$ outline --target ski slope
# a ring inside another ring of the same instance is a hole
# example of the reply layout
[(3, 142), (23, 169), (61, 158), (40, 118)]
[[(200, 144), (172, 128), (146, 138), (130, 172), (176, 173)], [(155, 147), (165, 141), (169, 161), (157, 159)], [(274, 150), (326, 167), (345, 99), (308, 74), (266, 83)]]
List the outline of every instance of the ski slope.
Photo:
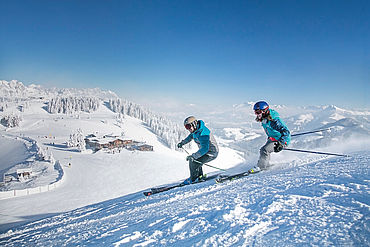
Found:
[[(82, 113), (73, 115), (59, 114), (50, 114), (43, 110), (43, 103), (35, 101), (23, 115), (24, 119), (19, 127), (11, 129), (0, 128), (4, 140), (0, 154), (3, 158), (0, 162), (0, 171), (7, 172), (12, 165), (19, 167), (31, 167), (34, 171), (39, 170), (40, 165), (32, 151), (24, 147), (29, 143), (22, 139), (23, 135), (35, 141), (48, 153), (53, 155), (54, 159), (60, 161), (64, 174), (64, 181), (62, 185), (54, 190), (37, 194), (0, 200), (0, 231), (6, 231), (18, 225), (51, 215), (71, 210), (91, 204), (115, 198), (158, 185), (178, 181), (189, 177), (188, 164), (185, 159), (187, 154), (167, 148), (158, 137), (140, 120), (126, 116), (122, 123), (117, 122), (117, 114), (112, 112), (103, 105), (95, 113)], [(154, 152), (129, 151), (125, 149), (115, 153), (100, 151), (93, 153), (90, 149), (80, 153), (74, 148), (69, 148), (65, 145), (71, 133), (80, 127), (85, 135), (95, 133), (120, 135), (124, 133), (123, 139), (131, 139), (144, 142), (153, 146)], [(54, 182), (58, 175), (56, 169), (53, 173), (47, 169), (54, 167), (42, 167), (45, 174), (39, 174), (26, 183), (14, 182), (7, 184), (4, 190), (23, 189), (47, 185)], [(221, 147), (222, 153), (213, 165), (226, 169), (234, 166), (244, 161), (240, 153), (226, 147)], [(213, 168), (205, 167), (204, 172), (214, 172)]]
[[(9, 114), (21, 115), (22, 120), (18, 127), (8, 128), (0, 124), (0, 174), (14, 172), (19, 168), (32, 168), (35, 176), (27, 182), (14, 181), (0, 187), (1, 192), (46, 186), (56, 182), (62, 175), (64, 183), (50, 191), (0, 200), (0, 246), (58, 246), (62, 245), (123, 246), (293, 246), (297, 245), (336, 246), (369, 246), (370, 227), (369, 218), (370, 113), (366, 111), (350, 111), (333, 106), (294, 108), (274, 105), (294, 133), (326, 128), (331, 129), (322, 132), (293, 138), (289, 147), (327, 152), (351, 154), (349, 158), (331, 158), (327, 156), (284, 151), (271, 156), (274, 169), (220, 185), (212, 181), (175, 189), (145, 198), (142, 192), (152, 187), (181, 182), (190, 175), (185, 152), (174, 151), (144, 122), (136, 118), (114, 112), (109, 108), (107, 99), (117, 97), (113, 92), (96, 89), (45, 89), (36, 85), (26, 87), (21, 83), (0, 81), (0, 118)], [(201, 116), (214, 134), (220, 147), (219, 157), (209, 164), (223, 169), (229, 174), (245, 171), (257, 163), (259, 148), (267, 141), (260, 124), (255, 123), (251, 103), (236, 105), (231, 109), (219, 109), (215, 112), (192, 112), (188, 115)], [(115, 135), (149, 144), (154, 147), (154, 152), (146, 152), (123, 150), (93, 152), (89, 150), (80, 152), (75, 148), (66, 145), (70, 137), (79, 128), (83, 134)], [(46, 102), (57, 95), (88, 96), (99, 96), (100, 106), (96, 111), (71, 114), (51, 114), (46, 111)], [(41, 149), (49, 159), (59, 161), (63, 174), (52, 166), (52, 162), (39, 160), (38, 153)], [(213, 174), (221, 171), (205, 166), (204, 173)], [(197, 151), (194, 146), (186, 145), (189, 152)], [(181, 119), (189, 114), (180, 111)]]
[(28, 156), (27, 148), (25, 146), (23, 142), (16, 140), (3, 137), (5, 136), (0, 136), (0, 150), (3, 150), (0, 154), (1, 165), (0, 172), (0, 177), (3, 177), (4, 173), (9, 169), (18, 164), (26, 160)]
[(294, 246), (299, 245), (308, 246), (369, 246), (370, 236), (370, 225), (369, 170), (370, 152), (352, 153), (352, 157), (324, 159), (310, 163), (295, 165), (280, 165), (271, 170), (222, 184), (215, 184), (214, 181), (182, 187), (146, 198), (140, 192), (73, 210), (24, 225), (0, 235), (0, 244), (8, 246), (35, 245), (63, 245), (72, 246), (77, 245), (102, 246)]

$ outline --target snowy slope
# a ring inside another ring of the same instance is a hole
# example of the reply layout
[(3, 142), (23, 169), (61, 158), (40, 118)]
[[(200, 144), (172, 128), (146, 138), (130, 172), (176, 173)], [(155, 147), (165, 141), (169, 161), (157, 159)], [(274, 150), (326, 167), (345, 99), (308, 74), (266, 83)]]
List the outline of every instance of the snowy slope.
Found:
[(1, 165), (0, 172), (0, 177), (3, 177), (4, 173), (12, 167), (26, 160), (28, 156), (27, 149), (24, 143), (21, 141), (7, 138), (3, 136), (0, 136), (0, 150), (3, 150), (0, 154)]
[(294, 166), (286, 164), (275, 169), (223, 184), (215, 184), (211, 182), (187, 186), (145, 198), (140, 192), (78, 209), (24, 225), (0, 235), (0, 244), (9, 246), (32, 245), (67, 245), (112, 246), (293, 246), (297, 245), (312, 246), (370, 246), (370, 223), (369, 170), (370, 152), (355, 153), (351, 158), (335, 158)]
[[(131, 246), (195, 246), (274, 245), (310, 245), (369, 246), (369, 197), (370, 115), (368, 111), (351, 111), (332, 106), (294, 108), (285, 106), (274, 106), (294, 133), (330, 127), (329, 131), (293, 138), (291, 147), (338, 153), (354, 154), (349, 158), (331, 159), (327, 156), (297, 153), (285, 151), (272, 156), (271, 163), (275, 164), (274, 169), (248, 178), (219, 185), (210, 182), (185, 187), (147, 198), (142, 195), (143, 190), (154, 186), (178, 182), (189, 176), (185, 153), (170, 149), (164, 140), (144, 122), (139, 119), (113, 112), (106, 100), (117, 97), (113, 92), (96, 89), (48, 89), (35, 85), (26, 86), (16, 81), (0, 81), (0, 118), (10, 113), (21, 116), (20, 126), (11, 129), (0, 125), (0, 169), (2, 173), (24, 166), (36, 168), (41, 167), (35, 151), (35, 145), (62, 165), (64, 179), (62, 185), (51, 191), (32, 195), (0, 200), (0, 245), (16, 246), (24, 244), (37, 245), (106, 245), (119, 244)], [(181, 113), (181, 122), (184, 116), (191, 115), (201, 116), (213, 132), (220, 146), (220, 155), (211, 165), (228, 170), (227, 173), (245, 171), (256, 163), (260, 146), (264, 144), (266, 138), (260, 125), (254, 121), (251, 103), (235, 105), (231, 109), (218, 109), (212, 112), (201, 112)], [(114, 153), (106, 152), (79, 151), (66, 145), (70, 135), (80, 128), (85, 136), (91, 133), (121, 135), (125, 138), (144, 142), (154, 147), (154, 152), (143, 152), (123, 150)], [(101, 104), (96, 111), (71, 114), (49, 114), (46, 105), (51, 98), (65, 95), (76, 97), (97, 95)], [(14, 183), (1, 189), (5, 190), (47, 185), (60, 178), (57, 171), (51, 166), (44, 169), (44, 178), (27, 183)], [(155, 124), (157, 133), (166, 134), (162, 125)], [(204, 166), (205, 173), (215, 173), (219, 171)], [(196, 150), (194, 146), (186, 146), (190, 152)], [(156, 117), (154, 122), (161, 121), (162, 117)], [(139, 115), (143, 109), (137, 107)]]
[[(122, 119), (116, 117), (120, 114), (111, 112), (103, 103), (98, 110), (91, 113), (81, 112), (77, 114), (50, 114), (44, 110), (44, 101), (30, 99), (28, 108), (22, 114), (22, 120), (19, 127), (11, 128), (0, 127), (3, 142), (0, 151), (0, 169), (3, 173), (12, 171), (16, 168), (27, 168), (31, 167), (34, 171), (39, 170), (40, 165), (30, 150), (23, 148), (24, 144), (21, 139), (26, 137), (36, 142), (47, 153), (52, 155), (54, 159), (59, 161), (64, 171), (65, 182), (61, 186), (51, 191), (38, 194), (1, 200), (0, 215), (0, 230), (7, 230), (16, 225), (38, 219), (48, 215), (62, 212), (125, 195), (156, 185), (178, 181), (189, 177), (188, 165), (185, 160), (186, 154), (168, 148), (158, 136), (141, 120), (127, 116)], [(123, 138), (144, 142), (154, 147), (154, 152), (144, 152), (123, 150), (120, 152), (112, 153), (101, 151), (94, 153), (88, 150), (81, 153), (74, 148), (68, 148), (66, 144), (70, 135), (77, 129), (81, 129), (85, 135), (93, 133), (119, 135), (124, 134)], [(55, 182), (58, 177), (58, 170), (49, 171), (53, 166), (44, 167), (45, 175), (49, 175), (49, 179), (41, 178), (41, 174), (26, 183), (13, 182), (0, 189), (7, 190), (33, 188), (46, 185)], [(221, 146), (222, 153), (219, 159), (212, 164), (226, 169), (245, 161), (238, 152)], [(1, 114), (17, 110), (17, 103), (9, 102), (6, 111)], [(214, 172), (213, 168), (205, 167), (205, 172)]]

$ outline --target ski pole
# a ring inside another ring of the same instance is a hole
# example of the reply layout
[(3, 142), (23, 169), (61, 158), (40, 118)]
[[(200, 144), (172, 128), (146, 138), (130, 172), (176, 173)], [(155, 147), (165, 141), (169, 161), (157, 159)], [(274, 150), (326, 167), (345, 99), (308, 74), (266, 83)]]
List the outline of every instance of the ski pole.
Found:
[(302, 150), (296, 149), (284, 148), (283, 150), (291, 151), (300, 152), (310, 153), (317, 154), (330, 155), (344, 157), (351, 157), (348, 155), (340, 154), (328, 153), (322, 152), (312, 151)]
[(196, 160), (193, 161), (203, 165), (209, 166), (209, 167), (223, 171), (227, 171), (224, 169), (222, 169), (208, 164), (200, 162)]
[[(227, 170), (216, 167), (213, 166), (205, 163), (203, 163), (194, 159), (194, 162), (204, 165), (211, 167), (215, 169), (222, 170), (220, 171), (225, 171)], [(184, 151), (185, 149), (185, 151), (189, 156), (190, 154), (187, 150), (182, 147), (181, 147)]]
[(314, 131), (299, 133), (290, 135), (292, 136), (290, 137), (304, 135), (308, 134), (315, 133), (331, 129), (332, 128), (328, 128), (326, 129), (322, 129)]

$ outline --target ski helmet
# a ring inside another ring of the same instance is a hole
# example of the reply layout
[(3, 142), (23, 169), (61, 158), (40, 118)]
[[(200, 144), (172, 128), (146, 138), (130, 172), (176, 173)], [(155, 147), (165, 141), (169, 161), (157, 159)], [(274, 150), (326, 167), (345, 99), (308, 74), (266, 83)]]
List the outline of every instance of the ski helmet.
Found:
[(192, 126), (195, 131), (197, 128), (197, 122), (198, 122), (196, 118), (194, 116), (191, 116), (187, 117), (184, 121), (184, 125), (187, 130), (190, 130), (191, 128)]
[(269, 105), (264, 101), (260, 101), (256, 103), (255, 102), (254, 109), (253, 107), (254, 111), (262, 110), (260, 111), (267, 111), (265, 110), (269, 109)]

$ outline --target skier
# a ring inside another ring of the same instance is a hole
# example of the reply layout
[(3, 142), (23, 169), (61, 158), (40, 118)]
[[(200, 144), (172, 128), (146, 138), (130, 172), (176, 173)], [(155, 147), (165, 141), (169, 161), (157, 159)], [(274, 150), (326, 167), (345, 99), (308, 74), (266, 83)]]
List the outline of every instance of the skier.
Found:
[(266, 144), (260, 149), (260, 156), (257, 165), (253, 168), (249, 170), (249, 173), (255, 173), (269, 168), (270, 166), (269, 162), (270, 158), (270, 154), (273, 152), (279, 152), (283, 150), (289, 143), (291, 138), (289, 129), (284, 122), (280, 119), (279, 115), (275, 110), (269, 109), (269, 105), (264, 101), (258, 101), (254, 106), (254, 110), (256, 117), (256, 121), (261, 123), (268, 137)]
[(199, 150), (191, 155), (187, 156), (186, 160), (189, 161), (190, 177), (183, 182), (183, 184), (189, 184), (200, 181), (204, 178), (202, 167), (203, 164), (209, 162), (213, 160), (217, 157), (219, 151), (218, 146), (216, 142), (214, 137), (208, 128), (207, 128), (202, 120), (198, 120), (193, 116), (188, 116), (184, 121), (184, 127), (191, 133), (183, 140), (177, 144), (178, 149), (179, 148), (193, 140), (198, 144)]

